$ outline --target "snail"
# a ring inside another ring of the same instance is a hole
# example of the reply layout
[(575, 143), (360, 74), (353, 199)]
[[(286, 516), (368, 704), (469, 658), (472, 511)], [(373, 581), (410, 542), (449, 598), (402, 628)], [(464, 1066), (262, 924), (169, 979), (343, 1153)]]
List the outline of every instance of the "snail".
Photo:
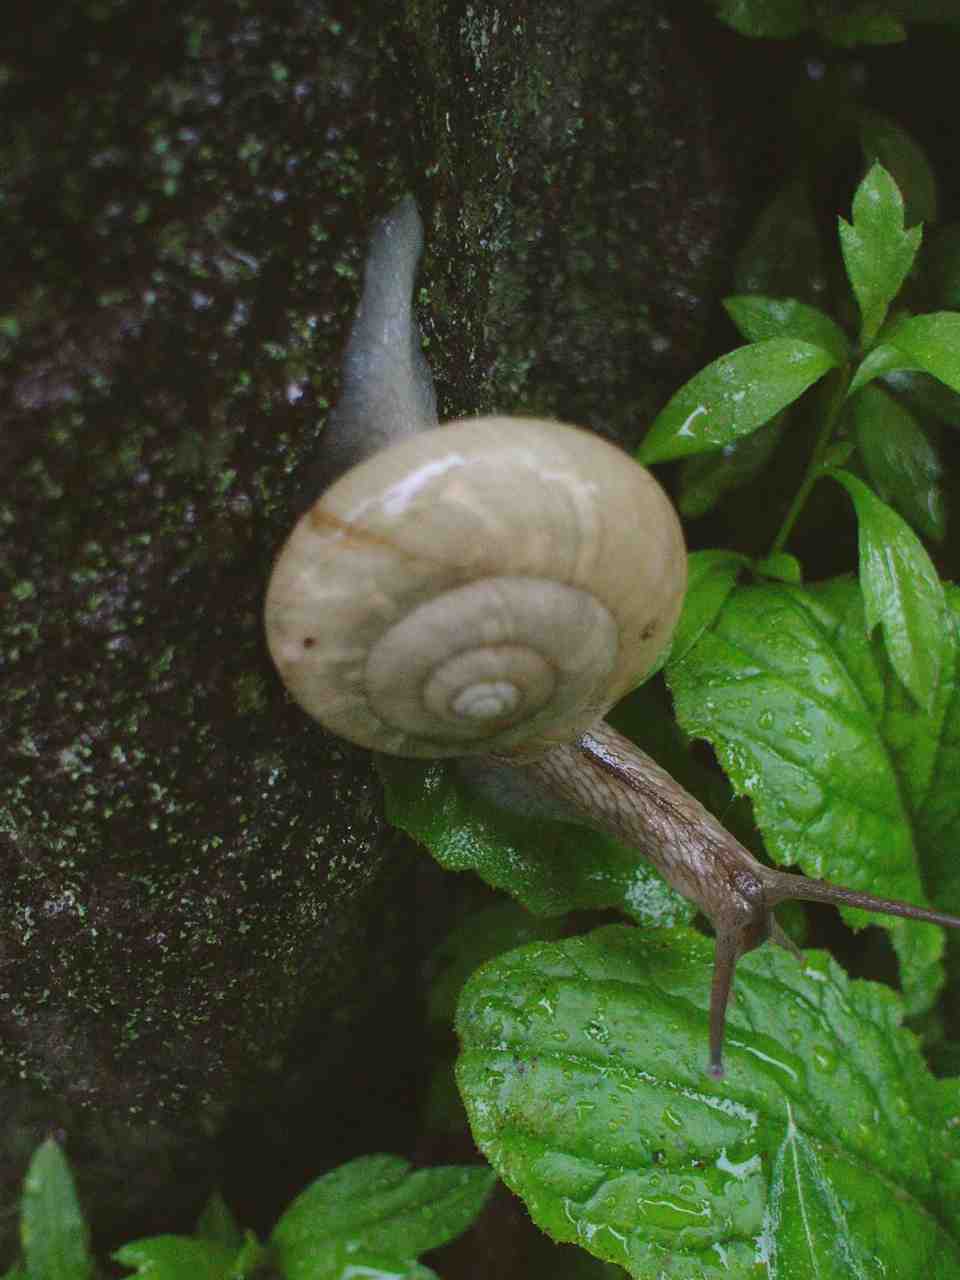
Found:
[(603, 720), (609, 708), (648, 674), (664, 654), (681, 608), (686, 574), (683, 534), (670, 500), (652, 475), (616, 447), (577, 427), (519, 417), (485, 417), (438, 425), (434, 392), (412, 309), (413, 283), (422, 248), (422, 227), (414, 201), (407, 196), (376, 227), (367, 258), (362, 296), (345, 351), (342, 396), (327, 427), (330, 454), (345, 471), (301, 517), (276, 560), (265, 600), (267, 646), (282, 679), (298, 703), (330, 730), (362, 746), (401, 756), (457, 758), (467, 775), (501, 804), (595, 827), (637, 848), (713, 923), (716, 939), (709, 1019), (709, 1072), (722, 1076), (725, 1019), (738, 957), (768, 939), (797, 951), (775, 920), (772, 909), (790, 899), (842, 904), (959, 928), (960, 918), (769, 868), (756, 859), (657, 763)]

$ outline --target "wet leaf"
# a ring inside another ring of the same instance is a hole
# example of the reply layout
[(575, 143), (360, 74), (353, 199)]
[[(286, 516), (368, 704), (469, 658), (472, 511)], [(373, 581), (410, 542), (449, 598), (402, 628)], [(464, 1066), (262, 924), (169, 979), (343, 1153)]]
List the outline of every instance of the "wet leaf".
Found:
[(691, 918), (692, 907), (669, 887), (638, 852), (606, 836), (555, 818), (548, 802), (525, 813), (506, 809), (466, 782), (455, 766), (382, 757), (378, 762), (386, 790), (387, 815), (390, 821), (427, 847), (440, 864), (449, 870), (473, 870), (492, 887), (505, 890), (533, 914), (551, 916), (577, 909), (619, 908), (639, 922), (674, 923)]
[[(922, 712), (904, 689), (880, 646), (868, 641), (863, 598), (857, 581), (845, 578), (806, 587), (773, 584), (736, 586), (687, 656), (666, 668), (679, 722), (689, 734), (708, 739), (737, 792), (750, 796), (767, 851), (781, 864), (798, 864), (807, 874), (884, 896), (924, 903), (926, 876), (939, 882), (956, 863), (949, 849), (950, 822), (960, 820), (954, 770), (960, 763), (960, 709), (952, 663), (944, 668), (932, 709)], [(911, 1011), (929, 1007), (941, 983), (942, 930), (932, 926), (844, 909), (843, 916), (857, 928), (873, 922), (888, 930), (900, 961), (902, 981)], [(948, 910), (960, 903), (938, 893), (937, 903)], [(932, 847), (927, 834), (930, 822), (936, 823), (938, 843)]]
[(861, 44), (880, 45), (903, 42), (907, 34), (905, 24), (890, 14), (879, 10), (874, 0), (867, 1), (846, 12), (824, 11), (819, 18), (819, 28), (824, 38), (841, 47), (848, 48)]
[(797, 1280), (807, 1277), (816, 1280), (826, 1272), (831, 1276), (863, 1280), (873, 1259), (856, 1238), (834, 1182), (816, 1144), (797, 1127), (788, 1103), (786, 1132), (775, 1154), (769, 1193), (766, 1239), (770, 1242), (770, 1275), (777, 1276), (785, 1272)]
[(874, 341), (885, 319), (889, 305), (898, 292), (912, 265), (921, 241), (921, 227), (904, 230), (904, 209), (902, 196), (891, 175), (879, 164), (874, 164), (857, 189), (853, 201), (853, 223), (838, 218), (841, 247), (848, 276), (861, 311), (861, 343), (865, 348)]
[(900, 322), (884, 340), (902, 355), (902, 368), (920, 369), (934, 376), (953, 390), (960, 393), (960, 312), (942, 311), (907, 318)]
[(860, 130), (861, 144), (868, 164), (879, 163), (889, 172), (904, 199), (906, 221), (911, 225), (936, 221), (938, 214), (937, 185), (933, 169), (925, 152), (898, 121), (870, 112), (861, 114)]
[(803, 577), (802, 566), (796, 557), (786, 552), (777, 552), (755, 563), (756, 572), (762, 576), (792, 584), (801, 584)]
[(903, 398), (915, 414), (930, 417), (953, 428), (960, 428), (960, 395), (947, 387), (937, 379), (923, 372), (899, 369), (883, 376), (885, 384)]
[(238, 1251), (218, 1242), (171, 1234), (146, 1238), (128, 1243), (113, 1253), (114, 1260), (133, 1270), (136, 1275), (157, 1280), (232, 1280), (237, 1273), (233, 1267)]
[(934, 703), (945, 657), (945, 646), (949, 638), (944, 589), (924, 547), (903, 519), (850, 472), (835, 469), (831, 474), (848, 490), (856, 507), (859, 531), (860, 580), (865, 604), (865, 619), (868, 632), (880, 623), (888, 655), (897, 674), (923, 708), (929, 711)]
[(688, 557), (688, 583), (681, 614), (674, 636), (670, 660), (673, 665), (679, 663), (696, 644), (703, 632), (711, 626), (744, 570), (749, 567), (749, 559), (740, 553), (718, 549), (693, 552)]
[(782, 39), (797, 35), (811, 24), (812, 17), (810, 0), (716, 0), (718, 17), (741, 34), (746, 36)]
[(636, 456), (645, 465), (719, 448), (763, 425), (839, 362), (825, 349), (797, 338), (773, 338), (747, 345), (722, 356), (705, 367), (678, 390), (655, 419)]
[(724, 299), (723, 305), (741, 334), (753, 343), (775, 337), (798, 338), (823, 348), (833, 355), (838, 365), (850, 359), (850, 345), (843, 331), (832, 318), (820, 309), (794, 298), (779, 298), (755, 294), (734, 296)]
[[(476, 1140), (504, 1182), (524, 1200), (534, 1221), (557, 1240), (574, 1242), (641, 1280), (735, 1280), (760, 1275), (843, 1275), (829, 1268), (839, 1245), (821, 1228), (842, 1222), (850, 1258), (889, 1280), (955, 1276), (960, 1268), (960, 1132), (946, 1117), (960, 1115), (957, 1081), (937, 1082), (927, 1072), (913, 1037), (900, 1028), (900, 1000), (881, 985), (850, 981), (824, 952), (809, 952), (803, 968), (789, 953), (767, 946), (742, 959), (729, 1023), (726, 1079), (716, 1083), (705, 1072), (712, 942), (686, 930), (643, 931), (612, 925), (580, 938), (525, 947), (485, 965), (464, 988), (457, 1019), (462, 1048), (457, 1074)], [(817, 1179), (816, 1234), (803, 1237), (791, 1206)], [(764, 1273), (763, 1262), (775, 1255), (777, 1269)]]
[(746, 242), (738, 255), (734, 277), (737, 292), (799, 296), (807, 299), (823, 295), (827, 287), (823, 266), (823, 247), (807, 187), (801, 179), (794, 179), (785, 185), (759, 214)]
[(393, 1259), (393, 1275), (424, 1274), (411, 1269), (410, 1263), (422, 1252), (438, 1247), (461, 1233), (481, 1209), (495, 1181), (490, 1169), (478, 1166), (452, 1166), (413, 1170), (405, 1159), (390, 1155), (371, 1155), (355, 1159), (316, 1180), (297, 1197), (279, 1219), (271, 1237), (287, 1280), (339, 1280), (345, 1262), (364, 1256), (379, 1260), (384, 1267)]
[(945, 501), (941, 479), (942, 469), (938, 454), (910, 411), (878, 386), (870, 385), (853, 401), (853, 418), (857, 444), (869, 478), (878, 495), (891, 504), (922, 534), (936, 540), (942, 539), (946, 531)]
[(60, 1146), (52, 1139), (48, 1139), (36, 1151), (31, 1161), (24, 1181), (21, 1212), (21, 1241), (27, 1276), (40, 1280), (85, 1280), (93, 1275), (93, 1258), (89, 1248), (89, 1231), (77, 1198), (73, 1177)]
[(786, 426), (787, 414), (782, 412), (748, 436), (741, 437), (719, 450), (692, 456), (683, 461), (676, 504), (682, 516), (688, 519), (701, 517), (714, 508), (725, 494), (749, 485), (763, 472), (776, 452)]

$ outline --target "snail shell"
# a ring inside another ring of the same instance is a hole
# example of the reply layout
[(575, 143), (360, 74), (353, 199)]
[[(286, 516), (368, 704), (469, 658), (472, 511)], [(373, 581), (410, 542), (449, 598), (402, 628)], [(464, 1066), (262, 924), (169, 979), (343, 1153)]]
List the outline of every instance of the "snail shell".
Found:
[(678, 616), (685, 586), (685, 550), (673, 506), (652, 476), (617, 448), (578, 428), (533, 419), (496, 417), (450, 423), (403, 440), (360, 463), (329, 488), (298, 523), (276, 562), (266, 600), (266, 629), (270, 655), (300, 706), (334, 732), (365, 747), (402, 756), (435, 757), (483, 753), (530, 759), (582, 732), (643, 677), (664, 649)]

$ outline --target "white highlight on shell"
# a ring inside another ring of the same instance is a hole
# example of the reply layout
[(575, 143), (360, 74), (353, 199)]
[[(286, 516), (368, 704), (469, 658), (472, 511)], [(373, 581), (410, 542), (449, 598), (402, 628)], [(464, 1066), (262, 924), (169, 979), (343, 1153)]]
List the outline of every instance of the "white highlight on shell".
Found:
[(474, 685), (462, 690), (452, 702), (452, 709), (456, 714), (467, 718), (483, 720), (500, 718), (513, 712), (519, 703), (520, 693), (516, 686), (506, 681), (494, 681)]

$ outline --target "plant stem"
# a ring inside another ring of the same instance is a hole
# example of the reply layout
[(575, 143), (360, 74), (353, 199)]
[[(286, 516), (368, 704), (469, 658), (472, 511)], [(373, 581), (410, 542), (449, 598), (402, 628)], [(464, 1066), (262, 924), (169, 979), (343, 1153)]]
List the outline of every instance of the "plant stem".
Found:
[(851, 375), (851, 366), (847, 364), (828, 375), (828, 381), (832, 381), (819, 432), (802, 482), (767, 555), (773, 555), (782, 551), (814, 485), (822, 473), (822, 465), (843, 407)]

